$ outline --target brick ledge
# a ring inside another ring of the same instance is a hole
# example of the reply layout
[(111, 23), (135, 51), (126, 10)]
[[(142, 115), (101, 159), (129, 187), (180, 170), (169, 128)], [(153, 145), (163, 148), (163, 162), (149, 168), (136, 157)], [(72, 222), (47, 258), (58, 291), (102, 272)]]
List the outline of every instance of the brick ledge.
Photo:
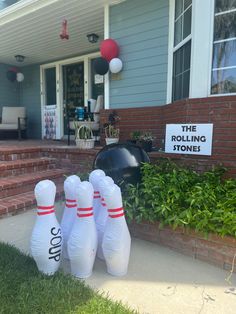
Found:
[[(228, 236), (224, 237), (221, 237), (214, 234), (209, 234), (207, 238), (203, 235), (192, 230), (186, 230), (183, 228), (178, 228), (174, 230), (168, 226), (161, 228), (159, 222), (155, 223), (151, 223), (147, 222), (137, 223), (133, 221), (129, 225), (129, 229), (132, 236), (159, 244), (170, 248), (181, 253), (206, 262), (227, 270), (231, 270), (234, 256), (236, 253), (236, 238)], [(236, 264), (234, 267), (234, 271), (236, 274)]]

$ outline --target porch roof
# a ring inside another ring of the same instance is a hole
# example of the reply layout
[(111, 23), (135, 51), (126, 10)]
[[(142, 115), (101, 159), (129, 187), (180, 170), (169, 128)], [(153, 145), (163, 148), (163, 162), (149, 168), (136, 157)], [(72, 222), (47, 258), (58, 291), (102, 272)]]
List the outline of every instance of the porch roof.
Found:
[[(21, 66), (40, 63), (41, 64), (50, 61), (87, 53), (95, 51), (99, 49), (99, 41), (94, 44), (89, 43), (86, 36), (89, 33), (95, 33), (99, 35), (99, 39), (103, 39), (104, 35), (104, 4), (112, 5), (125, 0), (29, 0), (22, 0), (0, 11), (0, 25), (1, 29), (0, 38), (0, 63)], [(70, 38), (66, 41), (62, 41), (59, 36), (63, 19), (67, 19)], [(24, 63), (17, 63), (14, 56), (20, 54), (26, 57)]]

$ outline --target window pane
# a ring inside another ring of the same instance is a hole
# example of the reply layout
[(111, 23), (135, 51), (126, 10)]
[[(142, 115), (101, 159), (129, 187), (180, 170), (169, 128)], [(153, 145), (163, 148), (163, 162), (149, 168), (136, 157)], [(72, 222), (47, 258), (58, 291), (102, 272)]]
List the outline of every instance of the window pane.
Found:
[(223, 42), (215, 44), (214, 43), (213, 50), (213, 68), (219, 68), (223, 67), (236, 66), (236, 40), (230, 40), (232, 41)]
[(229, 38), (236, 37), (236, 12), (230, 12), (232, 13), (223, 14), (215, 17), (214, 36), (214, 40), (228, 39)]
[(183, 74), (183, 85), (182, 98), (185, 98), (189, 97), (189, 90), (190, 74), (190, 70), (189, 70)]
[(45, 77), (46, 101), (46, 105), (55, 105), (56, 103), (56, 69), (54, 68), (47, 68), (49, 69), (45, 69)]
[(175, 46), (179, 43), (181, 42), (182, 38), (182, 25), (183, 17), (180, 17), (175, 23), (175, 29), (174, 42), (174, 46)]
[(183, 58), (183, 71), (185, 71), (189, 69), (190, 69), (191, 52), (191, 41), (189, 41), (184, 45)]
[(183, 0), (176, 0), (175, 3), (175, 19), (177, 19), (183, 11)]
[(192, 4), (192, 0), (184, 0), (184, 10)]
[(234, 9), (236, 8), (236, 0), (216, 0), (215, 5), (215, 11), (216, 13), (229, 10)]
[(190, 70), (191, 48), (191, 41), (188, 41), (185, 45), (180, 48), (174, 53), (173, 64), (173, 101), (175, 100), (184, 98), (189, 97), (189, 90)]
[(187, 37), (190, 33), (191, 35), (191, 22), (192, 8), (190, 7), (184, 14), (183, 32), (183, 39)]
[(236, 93), (236, 68), (233, 69), (221, 70), (212, 71), (212, 76), (211, 93), (214, 94), (232, 93)]
[(179, 49), (175, 52), (174, 57), (174, 65), (173, 70), (174, 76), (176, 76), (183, 72), (183, 49)]
[(182, 75), (180, 75), (176, 77), (173, 81), (173, 101), (178, 100), (182, 98)]

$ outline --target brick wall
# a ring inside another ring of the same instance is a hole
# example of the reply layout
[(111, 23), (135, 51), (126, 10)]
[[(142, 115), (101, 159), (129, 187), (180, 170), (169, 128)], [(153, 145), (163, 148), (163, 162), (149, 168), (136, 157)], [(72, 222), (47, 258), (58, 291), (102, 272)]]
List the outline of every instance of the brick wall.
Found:
[[(209, 234), (207, 238), (200, 234), (199, 234), (192, 230), (188, 231), (182, 228), (178, 228), (174, 230), (170, 227), (166, 226), (162, 228), (159, 227), (159, 222), (155, 223), (143, 222), (139, 224), (133, 222), (128, 225), (132, 236), (136, 237), (162, 245), (184, 254), (220, 267), (227, 270), (231, 270), (232, 268), (233, 260), (236, 253), (236, 239), (232, 237), (220, 237), (214, 234)], [(235, 265), (233, 271), (236, 272), (236, 268)]]
[[(136, 108), (120, 109), (116, 110), (121, 118), (119, 123), (120, 131), (120, 140), (123, 141), (129, 139), (129, 133), (135, 130), (150, 131), (155, 135), (155, 141), (154, 145), (158, 148), (164, 149), (165, 125), (169, 123), (213, 123), (214, 127), (213, 132), (213, 143), (212, 156), (189, 155), (183, 154), (168, 154), (157, 152), (153, 152), (149, 155), (153, 161), (161, 157), (169, 157), (189, 165), (193, 165), (195, 169), (200, 171), (209, 169), (214, 165), (223, 165), (229, 168), (228, 176), (236, 177), (236, 96), (227, 96), (223, 97), (212, 97), (196, 99), (186, 99), (162, 106), (141, 108)], [(107, 121), (108, 114), (113, 110), (101, 110), (101, 126)]]

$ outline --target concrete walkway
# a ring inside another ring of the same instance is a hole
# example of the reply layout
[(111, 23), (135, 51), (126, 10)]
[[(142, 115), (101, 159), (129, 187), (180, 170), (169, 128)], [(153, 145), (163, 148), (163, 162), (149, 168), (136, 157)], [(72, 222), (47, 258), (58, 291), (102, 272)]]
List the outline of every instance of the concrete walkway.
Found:
[[(119, 300), (142, 313), (163, 314), (236, 314), (236, 274), (231, 277), (231, 286), (224, 280), (228, 276), (228, 272), (202, 262), (193, 259), (152, 243), (136, 239), (132, 239), (132, 246), (129, 270), (127, 276), (120, 278), (113, 277), (106, 273), (106, 268), (104, 263), (100, 260), (96, 260), (92, 276), (86, 280), (87, 284), (94, 288), (104, 292), (114, 299)], [(0, 219), (0, 240), (14, 245), (24, 252), (28, 253), (31, 233), (36, 216), (35, 209), (9, 218)], [(63, 262), (62, 268), (67, 272), (69, 271), (69, 262)], [(61, 205), (57, 204), (59, 215), (60, 217)]]

